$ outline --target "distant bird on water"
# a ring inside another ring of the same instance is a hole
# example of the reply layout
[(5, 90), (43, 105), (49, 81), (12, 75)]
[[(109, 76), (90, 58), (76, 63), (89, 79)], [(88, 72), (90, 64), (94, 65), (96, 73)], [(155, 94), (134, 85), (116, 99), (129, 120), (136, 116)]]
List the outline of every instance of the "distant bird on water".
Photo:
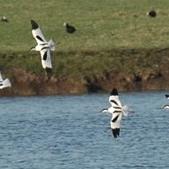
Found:
[[(161, 107), (162, 109), (169, 110), (169, 104), (165, 104), (165, 105)], [(168, 100), (169, 98), (169, 94), (165, 94), (165, 96)]]
[(112, 131), (112, 133), (115, 139), (116, 138), (120, 135), (120, 125), (122, 118), (122, 117), (124, 113), (123, 107), (119, 98), (118, 92), (116, 88), (114, 88), (111, 92), (109, 97), (109, 101), (111, 105), (111, 107), (107, 109), (103, 109), (102, 112), (107, 112), (112, 114), (112, 118), (111, 119), (110, 124)]
[(32, 34), (37, 43), (37, 45), (30, 50), (32, 50), (39, 51), (41, 56), (42, 67), (46, 70), (47, 74), (50, 74), (52, 71), (51, 54), (51, 51), (54, 51), (55, 49), (55, 45), (53, 41), (53, 40), (46, 41), (46, 39), (45, 39), (39, 26), (34, 20), (31, 20), (32, 30)]
[(5, 89), (3, 88), (11, 87), (11, 83), (9, 79), (7, 78), (3, 80), (1, 72), (0, 73), (0, 89)]
[(74, 33), (76, 30), (77, 29), (73, 26), (65, 22), (64, 22), (63, 26), (64, 24), (65, 28), (66, 32), (69, 33)]
[(169, 104), (167, 104), (163, 106), (160, 108), (167, 110), (169, 110)]
[(165, 94), (165, 96), (168, 100), (169, 98), (169, 94)]

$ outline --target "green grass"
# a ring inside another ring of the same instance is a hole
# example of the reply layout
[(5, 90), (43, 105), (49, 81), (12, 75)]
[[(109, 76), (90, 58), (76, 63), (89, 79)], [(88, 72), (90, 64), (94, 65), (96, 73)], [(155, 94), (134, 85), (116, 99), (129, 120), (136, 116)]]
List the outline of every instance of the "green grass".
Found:
[[(169, 0), (81, 0), (25, 0), (6, 0), (1, 2), (0, 8), (1, 14), (7, 16), (9, 20), (9, 23), (0, 22), (0, 68), (9, 69), (12, 67), (19, 67), (38, 74), (43, 72), (41, 66), (39, 53), (30, 52), (30, 48), (36, 44), (35, 40), (32, 37), (30, 20), (33, 19), (40, 25), (47, 39), (51, 38), (58, 44), (53, 57), (54, 74), (61, 77), (68, 76), (82, 78), (82, 79), (88, 76), (104, 76), (106, 72), (116, 71), (129, 73), (134, 72), (139, 72), (141, 68), (150, 69), (156, 69), (155, 65), (160, 64), (160, 57), (158, 58), (151, 53), (151, 49), (158, 48), (165, 48), (169, 46)], [(67, 34), (64, 29), (63, 24), (65, 21), (71, 23), (77, 28), (77, 32), (73, 34)], [(153, 18), (147, 17), (146, 12), (153, 8), (157, 11), (157, 17)], [(134, 55), (128, 49), (138, 49)]]
[[(114, 74), (115, 72), (125, 74), (127, 75), (138, 74), (146, 72), (160, 72), (161, 70), (165, 71), (168, 67), (169, 61), (168, 57), (166, 57), (169, 53), (169, 49), (160, 49), (117, 49), (97, 51), (73, 51), (57, 52), (53, 53), (52, 61), (53, 65), (53, 76), (59, 78), (79, 79), (83, 81), (87, 78), (93, 79), (95, 78), (99, 79), (108, 75)], [(0, 68), (8, 73), (9, 71), (11, 77), (10, 68), (21, 68), (27, 71), (34, 73), (38, 75), (45, 75), (44, 71), (42, 68), (39, 54), (33, 52), (30, 56), (29, 52), (15, 52), (11, 53), (9, 52), (8, 54), (4, 53), (0, 55)]]
[[(47, 1), (43, 0), (29, 0), (25, 1), (21, 0), (6, 0), (1, 3), (0, 7), (1, 15), (6, 15), (9, 19), (9, 23), (0, 23), (0, 47), (1, 51), (29, 51), (30, 47), (36, 42), (32, 39), (31, 30), (30, 19), (33, 19), (38, 22), (48, 39), (51, 37), (58, 43), (57, 50), (61, 51), (78, 50), (97, 50), (117, 48), (143, 48), (164, 47), (169, 46), (169, 2), (168, 0), (113, 0), (70, 0), (72, 1), (64, 0), (51, 0)], [(78, 31), (72, 35), (66, 34), (63, 27), (63, 22), (69, 22), (76, 26)], [(145, 13), (152, 8), (157, 9), (158, 15), (156, 18), (149, 18)]]

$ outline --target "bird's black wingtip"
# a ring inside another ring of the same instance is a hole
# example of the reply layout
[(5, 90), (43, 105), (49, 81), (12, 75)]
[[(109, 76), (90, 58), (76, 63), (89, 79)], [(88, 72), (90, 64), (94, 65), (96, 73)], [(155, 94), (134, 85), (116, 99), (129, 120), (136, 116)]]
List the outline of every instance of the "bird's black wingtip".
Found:
[(112, 133), (114, 137), (115, 138), (119, 137), (120, 133), (120, 128), (115, 128), (117, 129), (112, 129)]
[(39, 27), (37, 23), (33, 20), (31, 20), (32, 29), (37, 29)]
[(48, 78), (49, 81), (52, 75), (52, 68), (50, 68), (46, 67), (45, 72), (46, 70), (46, 74)]
[(169, 98), (169, 94), (165, 94), (165, 97), (168, 98)]
[(118, 91), (115, 87), (114, 90), (113, 88), (110, 94), (111, 95), (117, 96), (118, 95)]
[(154, 10), (149, 10), (151, 11), (147, 12), (147, 15), (150, 17), (155, 18), (157, 16), (157, 12)]

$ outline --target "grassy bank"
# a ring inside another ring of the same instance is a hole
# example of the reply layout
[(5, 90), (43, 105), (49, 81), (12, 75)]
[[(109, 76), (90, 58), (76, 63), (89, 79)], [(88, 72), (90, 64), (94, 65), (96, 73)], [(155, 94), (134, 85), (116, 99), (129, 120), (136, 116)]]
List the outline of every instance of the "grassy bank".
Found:
[[(2, 2), (0, 7), (1, 15), (7, 16), (9, 20), (9, 23), (0, 22), (0, 49), (2, 52), (15, 51), (21, 51), (28, 52), (35, 42), (32, 37), (31, 32), (30, 19), (36, 20), (41, 26), (45, 34), (48, 38), (52, 37), (54, 41), (59, 42), (57, 49), (61, 51), (96, 50), (94, 51), (109, 50), (113, 48), (144, 48), (165, 47), (169, 46), (169, 13), (168, 8), (169, 4), (169, 0), (116, 0), (106, 0), (102, 1), (98, 0), (73, 0), (69, 1), (65, 0), (51, 0), (47, 1), (43, 0), (29, 0), (25, 1), (21, 0), (7, 0)], [(76, 26), (77, 32), (72, 35), (68, 35), (64, 30), (63, 24), (65, 21), (71, 23)], [(157, 18), (152, 18), (146, 16), (146, 12), (153, 8), (157, 10)]]
[[(126, 74), (136, 74), (140, 72), (147, 71), (159, 71), (165, 68), (166, 69), (169, 62), (169, 48), (155, 48), (153, 49), (116, 49), (97, 51), (92, 50), (92, 51), (87, 50), (87, 51), (81, 50), (83, 51), (60, 51), (53, 53), (52, 57), (53, 69), (53, 76), (60, 78), (64, 77), (75, 78), (81, 78), (97, 76), (100, 77), (104, 76), (108, 73), (115, 72), (120, 72)], [(13, 52), (8, 54), (4, 53), (0, 53), (0, 66), (2, 70), (9, 70), (12, 68), (20, 68), (24, 69), (29, 72), (42, 75), (44, 74), (44, 70), (42, 68), (41, 63), (40, 56), (38, 52)]]
[[(21, 85), (25, 91), (24, 87), (28, 80), (31, 81), (27, 89), (32, 88), (32, 83), (36, 87), (42, 83), (46, 84), (45, 79), (38, 80), (45, 74), (42, 68), (39, 53), (34, 52), (30, 52), (30, 48), (36, 44), (35, 40), (32, 37), (30, 20), (33, 19), (39, 23), (47, 39), (52, 38), (56, 43), (57, 47), (52, 57), (53, 69), (53, 78), (51, 81), (51, 88), (48, 88), (49, 85), (43, 86), (50, 90), (45, 94), (57, 93), (61, 90), (65, 90), (62, 86), (66, 86), (69, 93), (72, 84), (73, 92), (84, 91), (96, 88), (106, 90), (110, 90), (112, 86), (108, 84), (113, 84), (120, 87), (121, 84), (121, 90), (130, 89), (165, 89), (169, 88), (166, 79), (168, 78), (169, 50), (169, 12), (168, 8), (169, 4), (169, 0), (106, 0), (102, 1), (98, 0), (70, 0), (51, 0), (47, 1), (43, 0), (29, 0), (25, 1), (19, 0), (7, 0), (2, 2), (0, 7), (1, 15), (5, 15), (9, 19), (9, 23), (0, 22), (0, 68), (13, 80), (14, 84), (19, 84), (14, 87), (19, 91)], [(74, 25), (78, 30), (73, 34), (66, 33), (62, 23), (68, 22)], [(152, 9), (157, 10), (157, 17), (151, 18), (145, 14)], [(29, 78), (24, 80), (24, 84), (22, 84), (22, 78), (17, 79), (20, 74)], [(21, 68), (21, 71), (16, 71), (14, 76), (12, 68)], [(33, 89), (33, 93), (40, 93)], [(29, 94), (32, 95), (32, 90)]]
[(169, 75), (168, 67), (169, 63), (169, 48), (156, 48), (152, 49), (116, 49), (97, 51), (81, 50), (83, 51), (58, 51), (54, 53), (52, 58), (53, 62), (53, 72), (52, 76), (49, 80), (41, 66), (39, 53), (24, 52), (0, 53), (0, 66), (6, 77), (9, 77), (13, 86), (10, 90), (0, 92), (0, 95), (6, 96), (9, 95), (22, 95), (26, 96), (31, 95), (44, 95), (67, 94), (76, 94), (88, 92), (109, 91), (111, 90), (113, 86), (118, 86), (119, 90), (154, 90), (169, 89), (168, 79)]

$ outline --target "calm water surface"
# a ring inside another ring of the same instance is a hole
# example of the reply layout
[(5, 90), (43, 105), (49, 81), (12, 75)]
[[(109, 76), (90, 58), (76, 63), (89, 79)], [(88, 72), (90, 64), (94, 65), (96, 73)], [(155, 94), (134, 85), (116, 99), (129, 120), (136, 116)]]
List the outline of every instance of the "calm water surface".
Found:
[(103, 108), (108, 107), (108, 94), (103, 94), (76, 96), (61, 96), (39, 97), (18, 97), (0, 98), (0, 168), (3, 169), (113, 169), (146, 169), (169, 169), (169, 111), (158, 109), (167, 102), (164, 96), (165, 92), (143, 92), (145, 93), (134, 92), (130, 93), (120, 93), (121, 99), (123, 103), (129, 105), (135, 112), (124, 118), (122, 122), (121, 136), (117, 139), (113, 139), (109, 126), (111, 115), (98, 112)]

